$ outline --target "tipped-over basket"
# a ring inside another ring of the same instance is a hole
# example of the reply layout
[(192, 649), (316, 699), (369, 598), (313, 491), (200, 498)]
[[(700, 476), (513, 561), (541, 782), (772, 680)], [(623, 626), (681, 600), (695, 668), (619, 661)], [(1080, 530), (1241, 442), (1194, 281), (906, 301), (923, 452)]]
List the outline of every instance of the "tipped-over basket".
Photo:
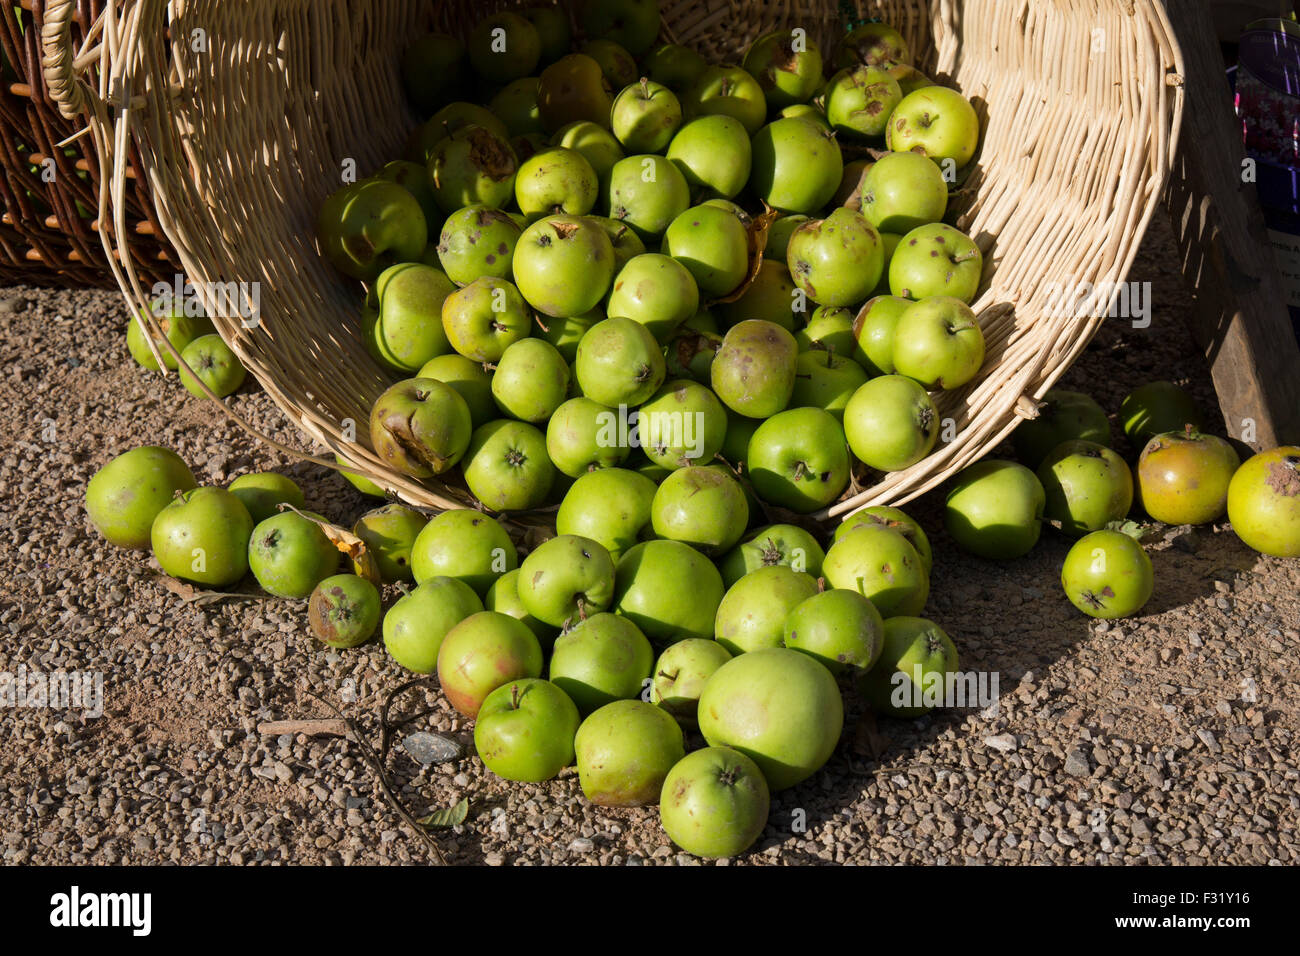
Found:
[[(366, 425), (374, 399), (394, 380), (370, 357), (360, 337), (360, 289), (320, 258), (313, 225), (322, 199), (337, 188), (345, 159), (364, 176), (398, 154), (417, 118), (406, 105), (397, 70), (404, 47), (429, 26), (462, 34), (497, 4), (408, 0), (117, 0), (103, 18), (98, 90), (76, 81), (49, 84), (56, 96), (86, 109), (103, 168), (111, 216), (123, 217), (125, 156), (135, 146), (155, 202), (158, 219), (221, 334), (278, 405), (310, 436), (366, 476), (418, 507), (462, 507), (471, 500), (460, 479), (420, 482), (392, 471), (370, 448)], [(1156, 0), (884, 0), (856, 3), (856, 14), (894, 24), (907, 38), (923, 71), (971, 98), (984, 125), (977, 165), (953, 201), (959, 228), (976, 239), (986, 257), (982, 288), (974, 305), (988, 343), (987, 365), (971, 386), (939, 397), (945, 425), (938, 448), (922, 462), (843, 499), (818, 517), (835, 518), (872, 504), (903, 503), (936, 486), (1000, 442), (1079, 354), (1115, 302), (1170, 169), (1182, 109), (1181, 61), (1163, 6)], [(735, 0), (665, 0), (662, 39), (691, 45), (716, 62), (737, 62), (752, 39), (771, 29), (802, 27), (829, 52), (844, 29), (844, 5), (836, 0), (739, 2)], [(129, 229), (114, 229), (116, 275), (132, 309), (145, 307), (154, 293), (133, 263)], [(217, 301), (236, 288), (256, 288), (261, 306), (255, 322)], [(76, 64), (55, 44), (46, 50), (47, 66), (71, 70)]]

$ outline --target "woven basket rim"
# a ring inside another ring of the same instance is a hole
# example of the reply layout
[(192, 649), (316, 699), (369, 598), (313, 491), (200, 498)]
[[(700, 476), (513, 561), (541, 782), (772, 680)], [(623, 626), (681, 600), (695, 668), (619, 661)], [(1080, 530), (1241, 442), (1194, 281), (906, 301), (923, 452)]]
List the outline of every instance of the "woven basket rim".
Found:
[[(1040, 286), (1019, 302), (996, 298), (992, 292), (1019, 287), (987, 285), (989, 280), (1022, 281), (1023, 263), (1006, 263), (986, 277), (986, 287), (973, 305), (1002, 363), (968, 388), (939, 396), (940, 414), (953, 416), (959, 434), (912, 468), (886, 475), (879, 483), (816, 514), (818, 520), (838, 519), (872, 504), (902, 504), (936, 487), (1006, 438), (1021, 419), (1035, 416), (1038, 401), (1086, 346), (1118, 294), (1171, 170), (1182, 116), (1182, 58), (1159, 0), (1122, 0), (1102, 10), (1133, 34), (1121, 36), (1129, 74), (1121, 92), (1132, 122), (1111, 128), (1085, 122), (1062, 122), (1059, 141), (1036, 143), (1027, 156), (988, 157), (991, 163), (1020, 166), (1032, 177), (1036, 163), (1070, 162), (1069, 151), (1112, 147), (1108, 176), (1095, 186), (1107, 192), (1088, 209), (1105, 209), (1109, 218), (1070, 235), (1059, 230), (1061, 211), (1036, 202), (1028, 213), (1007, 199), (1008, 177), (982, 175), (961, 220), (984, 228), (976, 238), (987, 253), (1019, 226), (1008, 210), (1038, 217), (1039, 227), (1026, 233), (1029, 241), (1059, 253), (1076, 255), (1091, 278), (1112, 283), (1113, 290), (1093, 315), (1082, 318), (1035, 316), (1033, 329), (1022, 328), (1019, 312), (1042, 309)], [(281, 383), (236, 327), (219, 323), (217, 328), (268, 393), (307, 437), (338, 455), (344, 467), (373, 480), (410, 504), (433, 509), (474, 506), (473, 502), (393, 472), (362, 442), (342, 442), (337, 422), (323, 418), (316, 405), (320, 394), (299, 393), (294, 382)], [(121, 209), (112, 199), (122, 179), (120, 161), (124, 143), (139, 143), (146, 175), (158, 171), (150, 135), (164, 135), (145, 118), (169, 101), (177, 77), (152, 75), (146, 70), (139, 77), (153, 80), (141, 96), (143, 109), (111, 117), (104, 82), (96, 92), (85, 88), (91, 109), (90, 124), (101, 163), (108, 172), (110, 213), (120, 222)], [(980, 108), (984, 92), (1018, 100), (1016, 108), (1042, 122), (1043, 107), (1025, 98), (1024, 83), (1013, 90), (1010, 74), (980, 73), (957, 39), (966, 6), (1008, 17), (1013, 5), (987, 0), (965, 3), (937, 0), (922, 19), (933, 42), (927, 60), (938, 77), (971, 77), (976, 89), (964, 90)], [(159, 66), (146, 24), (196, 4), (178, 0), (121, 0), (102, 14), (104, 35), (116, 38), (116, 50), (103, 50), (101, 77), (122, 77)], [(126, 246), (102, 232), (105, 249), (119, 251), (113, 272), (133, 313), (148, 302), (148, 295)], [(159, 220), (190, 275), (209, 274), (184, 228), (160, 209)], [(1023, 9), (1013, 25), (1026, 35), (1061, 27), (1051, 18), (1066, 13)], [(325, 457), (304, 455), (256, 431), (220, 403), (246, 430), (282, 451), (331, 467), (340, 467)], [(686, 32), (667, 20), (660, 38), (670, 40)], [(1086, 242), (1110, 228), (1120, 236), (1089, 247)], [(726, 6), (725, 0), (700, 7), (710, 14)], [(1108, 133), (1112, 141), (1102, 144), (1097, 137)], [(996, 375), (1008, 362), (1011, 374)]]

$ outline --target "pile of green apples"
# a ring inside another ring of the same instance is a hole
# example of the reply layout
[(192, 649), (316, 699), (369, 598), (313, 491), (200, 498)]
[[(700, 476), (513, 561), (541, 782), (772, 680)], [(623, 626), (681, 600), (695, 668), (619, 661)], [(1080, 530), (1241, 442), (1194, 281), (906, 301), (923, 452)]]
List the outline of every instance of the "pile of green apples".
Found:
[(1227, 515), (1238, 538), (1258, 552), (1280, 557), (1300, 557), (1300, 448), (1285, 446), (1260, 452), (1243, 464), (1231, 442), (1206, 432), (1204, 418), (1189, 393), (1172, 383), (1160, 380), (1135, 389), (1120, 403), (1119, 418), (1130, 447), (1140, 451), (1133, 468), (1115, 448), (1106, 410), (1087, 394), (1063, 390), (1047, 391), (1037, 418), (1021, 423), (1012, 436), (1018, 461), (986, 459), (968, 467), (951, 482), (945, 502), (945, 528), (961, 549), (986, 559), (1007, 560), (1025, 556), (1038, 542), (1044, 522), (1075, 541), (1063, 562), (1061, 582), (1068, 599), (1084, 614), (1102, 619), (1136, 615), (1153, 595), (1155, 584), (1152, 562), (1140, 543), (1149, 526), (1129, 518), (1135, 517), (1175, 526), (1211, 524)]
[[(968, 101), (915, 71), (902, 36), (884, 24), (865, 24), (843, 36), (829, 65), (801, 30), (760, 36), (739, 65), (711, 65), (683, 46), (655, 45), (660, 19), (654, 2), (578, 3), (578, 53), (566, 18), (549, 6), (491, 15), (463, 43), (439, 33), (415, 40), (402, 66), (410, 102), (429, 119), (412, 132), (406, 157), (326, 198), (317, 221), (321, 254), (362, 286), (357, 300), (366, 348), (396, 380), (373, 405), (368, 439), (393, 469), (418, 479), (460, 477), (483, 507), (426, 515), (396, 502), (368, 513), (349, 532), (304, 509), (302, 492), (282, 475), (247, 475), (225, 488), (196, 488), (192, 472), (167, 449), (140, 448), (110, 462), (89, 483), (86, 508), (109, 542), (152, 550), (166, 573), (209, 588), (233, 587), (250, 572), (269, 595), (305, 601), (312, 633), (330, 647), (358, 647), (380, 633), (389, 656), (412, 673), (435, 675), (449, 704), (472, 721), (479, 758), (504, 780), (543, 782), (575, 763), (585, 797), (600, 806), (659, 805), (664, 830), (684, 850), (710, 858), (743, 853), (765, 829), (771, 793), (804, 782), (829, 760), (842, 734), (846, 690), (879, 714), (913, 718), (932, 707), (917, 687), (958, 671), (955, 643), (922, 613), (929, 593), (932, 547), (922, 526), (898, 508), (864, 508), (827, 534), (806, 518), (840, 498), (853, 479), (912, 466), (932, 451), (939, 431), (932, 393), (972, 382), (984, 363), (984, 341), (971, 306), (982, 277), (980, 248), (943, 220), (950, 188), (977, 152), (980, 125)], [(951, 484), (945, 525), (960, 547), (987, 558), (1014, 558), (1034, 547), (1044, 519), (1079, 537), (1062, 580), (1073, 603), (1096, 617), (1136, 612), (1150, 595), (1150, 564), (1139, 544), (1107, 527), (1128, 515), (1136, 487), (1100, 408), (1050, 392), (1041, 415), (1015, 432), (1019, 462), (980, 461)], [(1147, 445), (1136, 486), (1144, 508), (1159, 520), (1226, 507), (1244, 540), (1270, 553), (1300, 553), (1300, 449), (1283, 449), (1237, 469), (1218, 504), (1204, 501), (1227, 459), (1218, 444), (1181, 426), (1196, 419), (1161, 388), (1126, 400), (1122, 415)], [(513, 514), (554, 509), (554, 535), (527, 548)], [(343, 472), (362, 493), (385, 497), (370, 479)]]
[[(934, 449), (941, 425), (932, 394), (971, 383), (985, 362), (985, 339), (971, 307), (984, 262), (977, 244), (944, 221), (950, 191), (976, 153), (981, 127), (967, 99), (918, 73), (900, 33), (883, 24), (865, 24), (843, 37), (830, 64), (802, 29), (768, 33), (752, 43), (741, 64), (712, 65), (681, 45), (653, 46), (660, 19), (653, 3), (627, 4), (623, 16), (589, 2), (576, 11), (584, 39), (575, 53), (568, 22), (555, 7), (496, 13), (477, 23), (464, 45), (440, 33), (413, 42), (402, 67), (411, 103), (430, 117), (410, 134), (405, 157), (328, 195), (318, 212), (317, 233), (323, 257), (364, 286), (357, 297), (362, 337), (375, 360), (397, 379), (371, 407), (368, 443), (395, 471), (419, 479), (459, 479), (491, 512), (522, 512), (563, 503), (577, 479), (595, 469), (619, 468), (648, 477), (670, 497), (706, 482), (726, 508), (705, 544), (726, 551), (766, 508), (813, 514), (840, 498), (855, 478), (912, 467)], [(455, 98), (473, 89), (487, 106)], [(864, 157), (845, 163), (846, 148)]]

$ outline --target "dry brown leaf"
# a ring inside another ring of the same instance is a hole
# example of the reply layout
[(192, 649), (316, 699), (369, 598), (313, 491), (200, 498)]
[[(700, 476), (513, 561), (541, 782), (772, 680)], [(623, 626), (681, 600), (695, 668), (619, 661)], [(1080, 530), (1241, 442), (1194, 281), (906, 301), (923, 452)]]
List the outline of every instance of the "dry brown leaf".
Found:
[(738, 300), (748, 289), (755, 279), (761, 267), (768, 231), (772, 223), (781, 215), (779, 211), (763, 202), (764, 211), (752, 219), (747, 229), (747, 235), (749, 251), (749, 272), (739, 286), (725, 297), (711, 300), (710, 304), (732, 302)]
[(367, 549), (364, 540), (347, 529), (314, 516), (287, 503), (281, 503), (279, 507), (283, 510), (289, 510), (316, 524), (339, 551), (351, 561), (356, 574), (368, 580), (377, 586), (382, 585), (382, 579), (376, 559)]

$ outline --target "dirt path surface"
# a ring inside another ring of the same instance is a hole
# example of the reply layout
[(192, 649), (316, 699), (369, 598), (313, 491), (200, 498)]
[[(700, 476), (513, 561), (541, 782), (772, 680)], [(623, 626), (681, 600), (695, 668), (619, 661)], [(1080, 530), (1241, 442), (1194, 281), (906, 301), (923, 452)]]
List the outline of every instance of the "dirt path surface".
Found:
[[(244, 472), (279, 468), (303, 485), (309, 507), (347, 524), (374, 505), (329, 471), (288, 461), (254, 445), (207, 404), (136, 366), (125, 352), (123, 303), (116, 293), (0, 289), (4, 448), (1, 452), (0, 671), (44, 676), (60, 671), (102, 674), (103, 716), (47, 707), (6, 709), (0, 761), (0, 813), (5, 863), (426, 863), (430, 853), (385, 803), (357, 746), (339, 738), (259, 734), (261, 721), (334, 716), (307, 692), (336, 704), (377, 742), (378, 705), (406, 676), (377, 642), (345, 653), (324, 649), (308, 634), (304, 604), (272, 599), (188, 603), (168, 589), (149, 555), (114, 550), (92, 531), (82, 507), (85, 482), (111, 456), (147, 442), (175, 448), (203, 482), (226, 482)], [(995, 713), (973, 709), (914, 720), (881, 720), (874, 738), (857, 724), (861, 708), (850, 693), (844, 741), (825, 769), (804, 784), (774, 796), (769, 826), (754, 850), (730, 863), (909, 862), (1294, 863), (1300, 861), (1300, 778), (1293, 749), (1300, 722), (1294, 683), (1300, 671), (1300, 562), (1260, 557), (1225, 527), (1168, 529), (1149, 546), (1156, 571), (1156, 595), (1140, 617), (1107, 625), (1079, 616), (1061, 593), (1058, 573), (1069, 543), (1049, 532), (1025, 559), (995, 565), (959, 554), (943, 532), (935, 495), (911, 506), (936, 546), (929, 615), (954, 636), (963, 669), (997, 672), (1001, 699)], [(460, 863), (695, 863), (661, 832), (656, 809), (609, 811), (585, 803), (574, 773), (545, 785), (505, 784), (471, 756), (423, 768), (402, 749), (399, 734), (388, 764), (405, 802), (418, 814), (469, 798), (469, 819), (439, 837), (450, 861)], [(1188, 304), (1162, 219), (1153, 229), (1131, 278), (1153, 283), (1154, 321), (1146, 330), (1112, 320), (1062, 384), (1092, 393), (1112, 413), (1130, 388), (1159, 377), (1186, 383), (1206, 408), (1214, 407), (1207, 371), (1180, 323)], [(434, 692), (407, 698), (433, 711), (403, 731), (433, 730), (473, 748), (470, 730)], [(232, 402), (258, 426), (297, 446), (302, 441), (264, 394), (247, 386)]]

